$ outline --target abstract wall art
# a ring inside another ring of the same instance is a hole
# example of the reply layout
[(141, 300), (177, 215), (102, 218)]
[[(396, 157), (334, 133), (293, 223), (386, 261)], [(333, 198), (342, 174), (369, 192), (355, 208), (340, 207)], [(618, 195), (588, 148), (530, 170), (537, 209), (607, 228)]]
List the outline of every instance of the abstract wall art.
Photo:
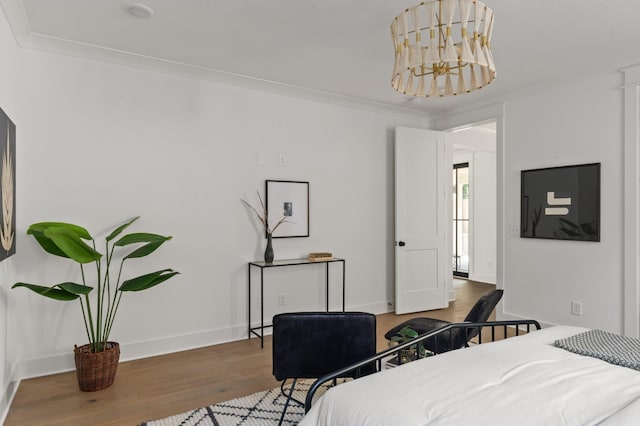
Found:
[(569, 240), (600, 242), (600, 163), (578, 165), (529, 170), (521, 171), (521, 214), (520, 237), (525, 238), (535, 238)]
[(1, 108), (0, 111), (0, 261), (1, 261), (16, 253), (16, 239), (15, 237), (16, 227), (16, 128), (14, 124), (4, 112)]

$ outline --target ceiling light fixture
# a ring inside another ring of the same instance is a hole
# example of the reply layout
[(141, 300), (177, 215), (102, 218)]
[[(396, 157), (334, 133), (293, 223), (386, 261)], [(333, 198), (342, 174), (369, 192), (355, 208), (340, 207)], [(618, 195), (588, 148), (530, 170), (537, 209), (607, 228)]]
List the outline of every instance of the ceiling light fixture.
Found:
[(137, 18), (141, 19), (145, 19), (149, 18), (154, 14), (153, 10), (149, 7), (143, 4), (135, 3), (131, 3), (126, 6), (127, 13)]
[(482, 2), (474, 0), (429, 0), (405, 10), (392, 21), (391, 33), (395, 49), (395, 59), (392, 80), (392, 87), (401, 93), (413, 96), (432, 97), (452, 96), (477, 90), (489, 84), (495, 79), (496, 71), (490, 46), (490, 42), (494, 21), (493, 11)]

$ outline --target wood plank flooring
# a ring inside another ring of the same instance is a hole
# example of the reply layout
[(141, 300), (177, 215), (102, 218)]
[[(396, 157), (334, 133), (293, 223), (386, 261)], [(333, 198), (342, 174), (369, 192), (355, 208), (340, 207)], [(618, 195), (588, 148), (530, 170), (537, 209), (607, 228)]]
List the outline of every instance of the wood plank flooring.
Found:
[[(114, 385), (105, 390), (87, 393), (78, 390), (75, 372), (71, 372), (30, 379), (22, 381), (4, 425), (137, 425), (144, 421), (161, 418), (279, 386), (271, 374), (271, 337), (267, 336), (262, 351), (258, 339), (244, 340), (165, 355), (120, 363)], [(378, 350), (385, 350), (387, 343), (383, 336), (387, 330), (411, 317), (428, 316), (450, 321), (459, 321), (464, 318), (475, 301), (483, 294), (495, 288), (494, 285), (454, 279), (455, 301), (446, 309), (406, 315), (385, 314), (377, 316)]]

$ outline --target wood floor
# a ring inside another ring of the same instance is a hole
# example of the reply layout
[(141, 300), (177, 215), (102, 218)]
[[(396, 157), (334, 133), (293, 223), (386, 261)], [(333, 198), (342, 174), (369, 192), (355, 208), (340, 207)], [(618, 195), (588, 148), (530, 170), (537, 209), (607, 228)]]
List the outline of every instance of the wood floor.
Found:
[[(136, 425), (144, 421), (161, 418), (278, 386), (271, 372), (271, 340), (269, 335), (262, 350), (257, 339), (245, 340), (160, 356), (125, 362), (120, 364), (114, 385), (105, 390), (87, 393), (78, 390), (75, 372), (64, 373), (22, 381), (4, 425)], [(428, 312), (428, 316), (458, 322), (464, 318), (475, 301), (483, 294), (495, 288), (493, 285), (453, 279), (457, 299), (446, 309)], [(425, 314), (396, 315), (389, 313), (378, 316), (377, 321), (379, 351), (387, 348), (383, 335), (387, 330), (413, 316), (425, 316)]]

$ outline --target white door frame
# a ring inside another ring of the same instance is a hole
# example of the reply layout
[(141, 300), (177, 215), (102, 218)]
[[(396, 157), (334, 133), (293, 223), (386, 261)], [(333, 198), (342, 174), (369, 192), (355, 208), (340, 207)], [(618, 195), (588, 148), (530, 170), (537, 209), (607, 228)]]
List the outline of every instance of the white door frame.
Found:
[(640, 154), (639, 150), (640, 138), (640, 64), (622, 70), (624, 77), (624, 187), (624, 227), (624, 256), (623, 277), (624, 281), (623, 292), (624, 296), (623, 307), (623, 331), (624, 335), (635, 338), (640, 338), (640, 272), (639, 267), (640, 245), (640, 210), (638, 204), (640, 200), (639, 192), (640, 174)]
[[(505, 117), (506, 103), (499, 103), (493, 105), (435, 118), (432, 122), (434, 129), (442, 131), (450, 131), (460, 127), (465, 127), (471, 124), (481, 124), (492, 121), (496, 122), (496, 157), (497, 203), (496, 218), (497, 222), (496, 265), (496, 289), (505, 289), (505, 254), (504, 250), (507, 231), (506, 208), (504, 199), (505, 189), (504, 173), (505, 169), (505, 145), (504, 141), (505, 131)], [(506, 300), (502, 300), (496, 310), (496, 319), (503, 319), (504, 307)]]

